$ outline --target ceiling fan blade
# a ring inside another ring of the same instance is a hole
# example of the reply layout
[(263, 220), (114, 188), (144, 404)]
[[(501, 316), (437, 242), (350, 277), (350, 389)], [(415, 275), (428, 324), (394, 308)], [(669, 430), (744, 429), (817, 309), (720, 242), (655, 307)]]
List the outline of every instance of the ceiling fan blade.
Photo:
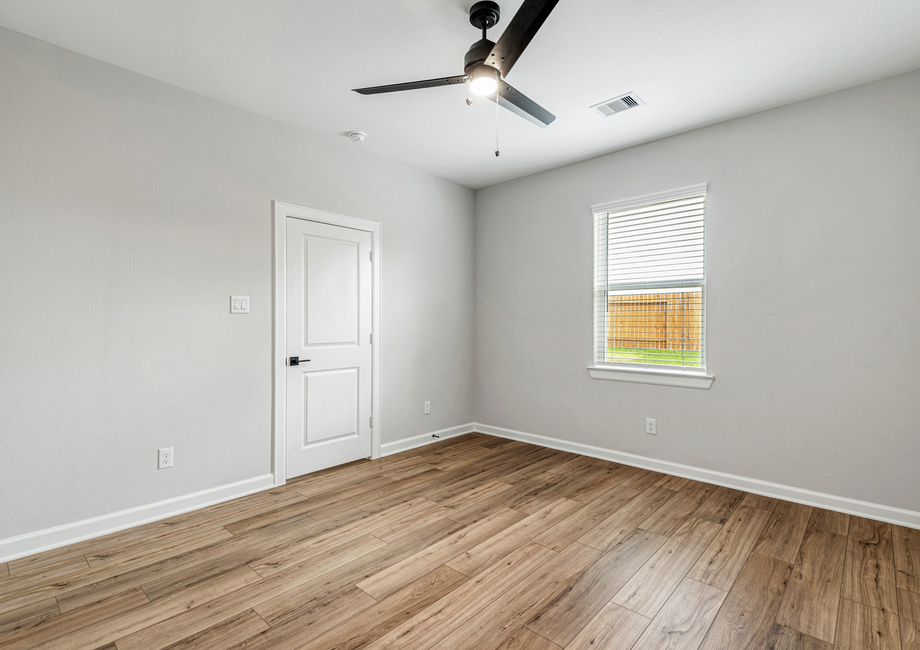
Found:
[(544, 128), (556, 119), (554, 115), (504, 81), (500, 81), (496, 93), (486, 96), (493, 101), (497, 101), (498, 105), (543, 128)]
[(506, 76), (547, 18), (559, 0), (525, 0), (487, 57), (485, 63), (498, 69), (503, 77)]
[(467, 80), (467, 75), (456, 76), (403, 83), (371, 87), (356, 89), (352, 91), (365, 95), (395, 92), (409, 90), (452, 85), (463, 83)]

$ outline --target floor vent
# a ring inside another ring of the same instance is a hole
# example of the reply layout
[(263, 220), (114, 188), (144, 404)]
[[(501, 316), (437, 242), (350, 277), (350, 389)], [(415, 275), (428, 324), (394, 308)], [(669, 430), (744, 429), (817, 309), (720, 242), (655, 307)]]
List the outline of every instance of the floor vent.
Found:
[(644, 104), (634, 93), (628, 93), (619, 97), (598, 104), (590, 107), (595, 109), (604, 116), (609, 116)]

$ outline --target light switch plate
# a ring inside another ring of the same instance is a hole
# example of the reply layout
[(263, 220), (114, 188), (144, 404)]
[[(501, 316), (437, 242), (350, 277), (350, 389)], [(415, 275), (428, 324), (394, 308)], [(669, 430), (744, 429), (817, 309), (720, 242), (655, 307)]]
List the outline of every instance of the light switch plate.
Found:
[(249, 296), (231, 296), (231, 313), (238, 313), (249, 314)]

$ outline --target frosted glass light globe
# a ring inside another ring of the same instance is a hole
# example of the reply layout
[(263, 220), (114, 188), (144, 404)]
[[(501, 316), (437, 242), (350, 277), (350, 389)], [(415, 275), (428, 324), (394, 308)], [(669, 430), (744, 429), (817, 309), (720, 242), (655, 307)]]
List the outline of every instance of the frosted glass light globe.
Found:
[(471, 92), (477, 95), (489, 95), (495, 92), (497, 88), (497, 80), (490, 76), (482, 76), (472, 79), (470, 88)]

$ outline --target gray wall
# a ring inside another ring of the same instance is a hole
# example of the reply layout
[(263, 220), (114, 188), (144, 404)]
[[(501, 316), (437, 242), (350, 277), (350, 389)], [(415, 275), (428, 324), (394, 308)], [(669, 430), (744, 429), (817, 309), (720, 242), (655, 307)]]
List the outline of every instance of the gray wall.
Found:
[[(382, 398), (384, 443), (472, 420), (473, 191), (363, 153), (347, 139), (321, 138), (0, 28), (0, 378), (0, 539), (234, 482), (271, 472), (271, 203), (273, 199), (383, 222)], [(176, 468), (157, 472), (156, 449), (174, 445)], [(229, 315), (230, 294), (250, 295), (251, 315)], [(421, 415), (425, 399), (432, 401), (432, 415)]]
[[(271, 469), (271, 199), (383, 222), (383, 430), (386, 443), (470, 420), (920, 511), (917, 479), (920, 345), (920, 72), (903, 76), (670, 138), (481, 191), (472, 191), (363, 153), (358, 146), (309, 134), (0, 28), (0, 455), (0, 539), (267, 474)], [(709, 391), (590, 380), (585, 369), (592, 357), (592, 204), (705, 181), (710, 183), (708, 225), (708, 363), (717, 380)], [(251, 295), (251, 315), (229, 315), (230, 294)], [(176, 468), (156, 471), (156, 448), (176, 448)], [(658, 437), (643, 435), (644, 417), (658, 417)], [(432, 400), (433, 415), (421, 415), (425, 399)]]
[[(702, 129), (479, 191), (476, 204), (476, 417), (478, 422), (913, 510), (920, 510), (920, 344), (920, 71)], [(709, 182), (707, 225), (708, 368), (716, 378), (710, 391), (593, 380), (585, 372), (592, 359), (593, 204), (699, 183)], [(643, 434), (646, 416), (658, 419), (658, 436)]]

